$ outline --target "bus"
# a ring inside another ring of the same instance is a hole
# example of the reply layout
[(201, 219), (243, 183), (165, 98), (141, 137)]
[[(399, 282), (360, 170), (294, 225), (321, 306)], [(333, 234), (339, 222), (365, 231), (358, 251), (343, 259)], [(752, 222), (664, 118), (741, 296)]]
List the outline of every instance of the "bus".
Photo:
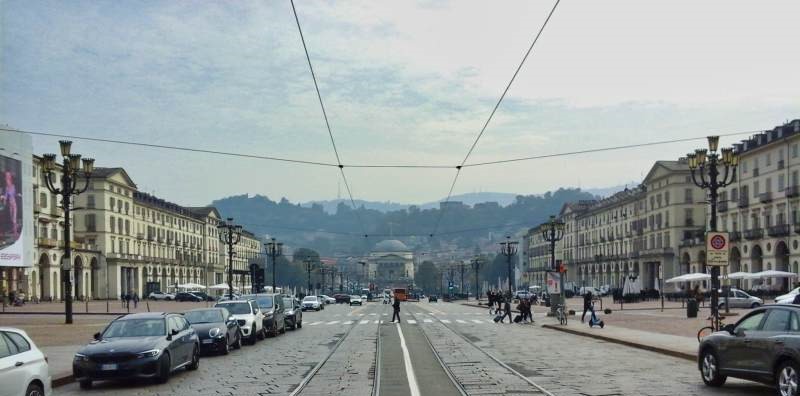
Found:
[(406, 288), (394, 288), (393, 290), (394, 298), (398, 300), (399, 301), (407, 301), (408, 297)]

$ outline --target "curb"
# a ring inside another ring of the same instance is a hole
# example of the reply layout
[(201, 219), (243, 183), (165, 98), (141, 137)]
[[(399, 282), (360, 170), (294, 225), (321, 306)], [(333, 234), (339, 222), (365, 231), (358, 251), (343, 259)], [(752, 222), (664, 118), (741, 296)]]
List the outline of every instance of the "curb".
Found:
[(65, 375), (58, 376), (54, 376), (51, 380), (51, 387), (54, 388), (61, 387), (71, 383), (75, 381), (74, 376), (71, 374), (63, 374)]
[(658, 353), (695, 362), (698, 360), (696, 355), (669, 349), (631, 341), (623, 340), (598, 334), (588, 333), (575, 330), (554, 325), (544, 324), (540, 327), (567, 333), (596, 339), (623, 345), (630, 347)]

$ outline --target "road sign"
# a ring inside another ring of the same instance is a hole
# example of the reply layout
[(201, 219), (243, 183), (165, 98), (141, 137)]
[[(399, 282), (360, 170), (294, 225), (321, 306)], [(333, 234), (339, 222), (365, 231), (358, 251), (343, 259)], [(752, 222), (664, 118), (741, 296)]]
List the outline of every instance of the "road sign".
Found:
[(547, 274), (547, 289), (549, 293), (554, 294), (560, 294), (560, 281), (561, 273), (549, 272)]
[(706, 245), (707, 249), (706, 260), (706, 265), (711, 266), (727, 266), (729, 263), (729, 242), (728, 233), (724, 232), (709, 232), (706, 236)]

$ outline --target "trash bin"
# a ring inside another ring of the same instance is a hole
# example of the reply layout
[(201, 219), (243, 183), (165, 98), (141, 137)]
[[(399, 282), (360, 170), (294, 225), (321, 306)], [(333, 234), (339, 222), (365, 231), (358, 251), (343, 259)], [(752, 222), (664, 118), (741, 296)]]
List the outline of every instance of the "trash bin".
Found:
[(693, 298), (687, 300), (686, 309), (687, 307), (687, 318), (696, 318), (699, 310), (697, 300)]

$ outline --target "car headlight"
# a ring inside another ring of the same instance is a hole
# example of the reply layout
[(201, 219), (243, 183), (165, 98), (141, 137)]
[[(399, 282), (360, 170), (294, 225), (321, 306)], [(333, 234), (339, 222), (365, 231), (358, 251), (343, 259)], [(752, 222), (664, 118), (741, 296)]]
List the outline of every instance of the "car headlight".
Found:
[(219, 328), (213, 328), (209, 330), (209, 336), (213, 338), (221, 336), (222, 330)]
[(74, 357), (74, 360), (84, 362), (89, 361), (89, 359), (86, 355), (78, 353), (76, 353)]
[(271, 319), (273, 317), (273, 313), (271, 312), (267, 313), (266, 312), (265, 316), (267, 319)]
[(290, 315), (290, 316), (294, 314), (294, 311), (292, 310), (288, 310), (290, 311), (286, 311), (285, 314), (286, 315)]
[(138, 353), (137, 356), (139, 358), (155, 357), (159, 355), (161, 351), (159, 350), (161, 349), (151, 349), (153, 350), (149, 350), (142, 352)]

